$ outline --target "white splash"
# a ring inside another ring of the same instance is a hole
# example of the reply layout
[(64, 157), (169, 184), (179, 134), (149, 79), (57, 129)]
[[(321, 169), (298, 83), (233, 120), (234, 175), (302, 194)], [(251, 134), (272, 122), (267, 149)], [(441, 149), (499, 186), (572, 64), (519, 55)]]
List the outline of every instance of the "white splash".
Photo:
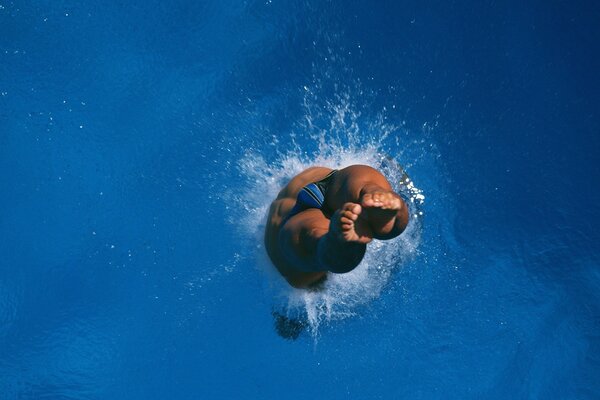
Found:
[[(308, 117), (305, 137), (308, 143), (319, 143), (315, 150), (304, 149), (295, 141), (292, 150), (278, 153), (268, 161), (256, 151), (250, 149), (239, 162), (238, 167), (246, 185), (237, 189), (238, 194), (233, 196), (238, 208), (243, 210), (243, 214), (235, 217), (240, 223), (242, 237), (248, 239), (255, 249), (258, 269), (264, 272), (268, 296), (273, 298), (273, 307), (282, 314), (305, 321), (314, 337), (323, 323), (355, 316), (359, 307), (377, 298), (389, 282), (394, 272), (416, 255), (421, 235), (422, 204), (425, 196), (407, 176), (399, 161), (389, 156), (390, 151), (383, 142), (393, 129), (380, 123), (370, 124), (366, 132), (362, 132), (357, 121), (358, 115), (350, 112), (345, 106), (335, 109), (326, 129), (317, 129)], [(364, 164), (374, 167), (383, 173), (397, 192), (403, 196), (409, 205), (411, 218), (408, 227), (401, 236), (389, 241), (374, 241), (368, 245), (367, 253), (359, 266), (347, 274), (330, 274), (324, 284), (322, 290), (304, 290), (291, 288), (270, 262), (263, 245), (263, 238), (266, 216), (270, 205), (281, 189), (291, 178), (307, 168), (316, 165), (339, 169), (354, 164)]]

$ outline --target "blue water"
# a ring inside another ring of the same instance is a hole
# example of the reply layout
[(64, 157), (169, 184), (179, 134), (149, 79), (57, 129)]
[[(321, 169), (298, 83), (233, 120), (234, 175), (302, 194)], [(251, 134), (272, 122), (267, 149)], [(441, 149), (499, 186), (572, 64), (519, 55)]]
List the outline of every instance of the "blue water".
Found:
[[(600, 7), (593, 1), (550, 2), (286, 1), (145, 1), (118, 2), (0, 1), (0, 265), (0, 399), (222, 399), (233, 398), (338, 399), (600, 399), (600, 189), (600, 45)], [(373, 243), (362, 265), (350, 274), (331, 278), (324, 292), (290, 290), (268, 265), (260, 239), (265, 209), (281, 185), (296, 172), (313, 163), (338, 167), (359, 161), (381, 168), (411, 205), (411, 228), (394, 242)], [(297, 329), (285, 338), (274, 315), (286, 317)]]

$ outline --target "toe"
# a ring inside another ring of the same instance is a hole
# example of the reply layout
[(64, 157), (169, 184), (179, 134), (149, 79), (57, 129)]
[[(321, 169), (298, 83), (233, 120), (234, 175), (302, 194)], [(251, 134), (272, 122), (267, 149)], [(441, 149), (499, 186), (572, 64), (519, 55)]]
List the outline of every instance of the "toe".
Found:
[(350, 211), (345, 211), (342, 216), (352, 221), (356, 221), (356, 220), (358, 217), (359, 216), (355, 213)]
[(353, 222), (353, 220), (345, 216), (341, 217), (340, 220), (341, 224), (352, 224)]
[(346, 202), (342, 208), (343, 211), (352, 213), (358, 215), (361, 213), (361, 207), (359, 204), (348, 202), (347, 204)]

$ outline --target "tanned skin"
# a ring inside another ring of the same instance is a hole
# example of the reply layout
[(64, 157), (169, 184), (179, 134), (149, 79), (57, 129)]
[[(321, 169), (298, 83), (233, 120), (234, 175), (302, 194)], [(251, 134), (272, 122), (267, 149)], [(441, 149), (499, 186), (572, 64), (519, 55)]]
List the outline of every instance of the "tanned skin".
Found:
[(311, 167), (297, 175), (282, 189), (270, 208), (265, 233), (265, 243), (267, 252), (274, 265), (282, 275), (294, 288), (308, 288), (322, 282), (329, 272), (338, 273), (349, 272), (359, 264), (365, 253), (367, 244), (374, 238), (384, 240), (392, 239), (403, 232), (408, 222), (408, 208), (399, 195), (393, 191), (387, 179), (377, 170), (365, 165), (354, 165), (337, 171), (328, 183), (323, 209), (309, 208), (293, 216), (282, 224), (295, 204), (298, 193), (307, 184), (321, 180), (333, 170), (323, 167)]

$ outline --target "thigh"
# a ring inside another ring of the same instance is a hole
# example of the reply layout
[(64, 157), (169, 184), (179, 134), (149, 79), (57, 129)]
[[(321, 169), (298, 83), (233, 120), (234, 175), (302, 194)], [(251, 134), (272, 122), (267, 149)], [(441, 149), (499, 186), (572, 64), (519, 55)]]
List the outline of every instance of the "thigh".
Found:
[(317, 262), (317, 248), (318, 240), (328, 232), (330, 220), (326, 218), (322, 211), (318, 209), (308, 209), (291, 217), (281, 228), (278, 239), (281, 253), (287, 262), (300, 271), (311, 272), (322, 271)]
[(371, 167), (364, 165), (353, 165), (338, 171), (335, 175), (330, 187), (328, 188), (326, 201), (329, 209), (336, 210), (342, 207), (344, 203), (349, 202), (358, 203), (360, 199), (361, 191), (365, 186), (374, 185), (386, 190), (392, 190), (391, 186), (387, 179), (378, 171)]

